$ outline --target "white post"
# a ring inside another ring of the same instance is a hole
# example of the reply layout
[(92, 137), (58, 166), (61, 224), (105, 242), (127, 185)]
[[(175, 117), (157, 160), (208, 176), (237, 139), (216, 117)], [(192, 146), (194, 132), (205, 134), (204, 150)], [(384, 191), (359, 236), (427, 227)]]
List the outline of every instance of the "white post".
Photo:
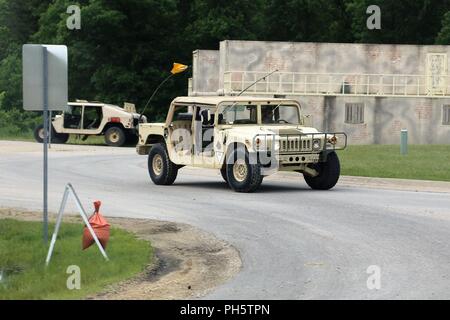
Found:
[(49, 250), (47, 256), (46, 261), (46, 265), (48, 265), (50, 261), (51, 257), (57, 237), (59, 230), (62, 218), (67, 201), (69, 193), (68, 185), (67, 187), (66, 185), (63, 197), (58, 214), (57, 221), (54, 232), (52, 236), (52, 237)]

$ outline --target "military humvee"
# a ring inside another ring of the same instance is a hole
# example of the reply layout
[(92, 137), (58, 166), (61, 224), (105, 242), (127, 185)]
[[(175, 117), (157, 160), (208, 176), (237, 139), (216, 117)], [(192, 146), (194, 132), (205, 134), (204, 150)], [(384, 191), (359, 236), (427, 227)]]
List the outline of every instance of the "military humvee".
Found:
[[(127, 143), (137, 143), (137, 127), (140, 115), (136, 113), (135, 106), (126, 102), (124, 108), (113, 105), (97, 102), (79, 101), (69, 103), (71, 112), (64, 113), (54, 116), (52, 123), (51, 141), (54, 143), (66, 143), (70, 135), (76, 135), (83, 136), (84, 141), (88, 136), (97, 135), (104, 135), (106, 145), (119, 147)], [(43, 125), (39, 125), (35, 130), (34, 134), (36, 141), (43, 143), (44, 133)], [(145, 116), (142, 116), (141, 121), (146, 122)]]
[(165, 123), (148, 123), (139, 125), (139, 140), (136, 152), (141, 155), (148, 155), (148, 169), (151, 180), (158, 185), (171, 185), (175, 180), (179, 169), (184, 166), (190, 166), (214, 169), (219, 169), (223, 178), (234, 191), (241, 192), (253, 192), (261, 185), (263, 177), (279, 171), (290, 171), (302, 173), (308, 185), (313, 189), (325, 190), (334, 187), (340, 176), (340, 163), (335, 150), (344, 149), (348, 143), (346, 133), (328, 132), (321, 132), (307, 125), (311, 118), (302, 114), (300, 104), (294, 100), (244, 96), (234, 97), (220, 96), (216, 97), (178, 97), (172, 102)]

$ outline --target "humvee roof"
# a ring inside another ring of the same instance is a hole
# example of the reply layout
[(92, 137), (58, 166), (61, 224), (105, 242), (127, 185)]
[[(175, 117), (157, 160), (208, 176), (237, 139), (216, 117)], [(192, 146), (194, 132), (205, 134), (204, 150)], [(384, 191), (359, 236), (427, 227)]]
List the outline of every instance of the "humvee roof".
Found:
[(295, 100), (275, 98), (265, 97), (241, 96), (206, 96), (194, 97), (190, 96), (188, 97), (178, 97), (172, 102), (177, 103), (192, 103), (213, 105), (217, 105), (223, 102), (255, 102), (274, 101), (284, 102), (291, 101), (297, 103)]

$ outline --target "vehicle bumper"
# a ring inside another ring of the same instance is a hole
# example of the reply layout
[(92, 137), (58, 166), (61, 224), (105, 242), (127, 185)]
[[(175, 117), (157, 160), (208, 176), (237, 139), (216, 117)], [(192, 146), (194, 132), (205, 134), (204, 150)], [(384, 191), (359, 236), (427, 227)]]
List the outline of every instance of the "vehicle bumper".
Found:
[(289, 166), (302, 164), (309, 163), (316, 163), (320, 161), (320, 153), (314, 153), (312, 154), (284, 154), (278, 155), (277, 159), (280, 166)]
[(136, 151), (138, 155), (147, 155), (149, 153), (151, 146), (147, 145), (137, 145), (136, 147)]

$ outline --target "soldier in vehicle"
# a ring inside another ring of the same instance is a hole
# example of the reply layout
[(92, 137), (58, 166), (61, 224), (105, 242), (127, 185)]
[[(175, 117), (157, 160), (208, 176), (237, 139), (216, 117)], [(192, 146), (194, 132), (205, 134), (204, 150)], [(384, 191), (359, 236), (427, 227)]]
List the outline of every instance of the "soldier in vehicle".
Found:
[(274, 111), (273, 107), (269, 106), (265, 106), (261, 111), (262, 118), (262, 122), (265, 124), (275, 123), (274, 122), (274, 115), (273, 111)]

